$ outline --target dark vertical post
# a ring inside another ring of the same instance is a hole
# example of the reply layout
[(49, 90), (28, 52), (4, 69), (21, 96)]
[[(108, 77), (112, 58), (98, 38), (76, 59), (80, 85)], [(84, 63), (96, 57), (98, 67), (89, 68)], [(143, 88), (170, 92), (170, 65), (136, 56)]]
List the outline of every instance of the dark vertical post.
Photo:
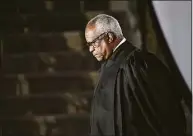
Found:
[(146, 26), (146, 22), (147, 6), (147, 0), (138, 0), (137, 3), (137, 9), (139, 17), (138, 22), (140, 31), (141, 31), (142, 46), (142, 50), (146, 52), (147, 51), (146, 42), (146, 37), (147, 31)]
[(1, 38), (0, 43), (0, 73), (2, 73), (3, 63), (3, 40)]

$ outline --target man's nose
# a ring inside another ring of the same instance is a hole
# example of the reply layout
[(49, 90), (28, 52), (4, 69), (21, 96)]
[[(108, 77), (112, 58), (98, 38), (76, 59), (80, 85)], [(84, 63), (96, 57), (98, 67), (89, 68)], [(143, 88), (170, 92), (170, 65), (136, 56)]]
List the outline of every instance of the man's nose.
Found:
[(92, 52), (94, 51), (94, 47), (93, 46), (89, 46), (89, 51)]

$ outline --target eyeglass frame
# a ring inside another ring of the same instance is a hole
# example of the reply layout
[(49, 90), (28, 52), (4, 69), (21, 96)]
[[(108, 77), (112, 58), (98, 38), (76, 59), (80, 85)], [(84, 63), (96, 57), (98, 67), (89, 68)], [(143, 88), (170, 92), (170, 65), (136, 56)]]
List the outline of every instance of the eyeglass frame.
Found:
[(98, 45), (94, 44), (97, 42), (95, 41), (101, 40), (109, 33), (113, 33), (111, 32), (105, 32), (101, 34), (91, 42), (88, 42), (86, 43), (87, 47), (91, 47), (91, 46), (95, 48), (99, 47), (99, 43)]

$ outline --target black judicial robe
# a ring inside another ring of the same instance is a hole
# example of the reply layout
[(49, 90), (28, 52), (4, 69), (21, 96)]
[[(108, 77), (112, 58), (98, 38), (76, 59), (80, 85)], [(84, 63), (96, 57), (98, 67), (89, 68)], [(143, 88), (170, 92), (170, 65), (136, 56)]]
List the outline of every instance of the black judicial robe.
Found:
[(185, 136), (185, 120), (184, 113), (181, 107), (180, 101), (182, 97), (177, 91), (177, 86), (173, 81), (167, 68), (153, 55), (149, 53), (145, 54), (126, 41), (114, 52), (108, 60), (102, 63), (99, 76), (99, 79), (94, 92), (90, 122), (90, 135), (93, 136)]

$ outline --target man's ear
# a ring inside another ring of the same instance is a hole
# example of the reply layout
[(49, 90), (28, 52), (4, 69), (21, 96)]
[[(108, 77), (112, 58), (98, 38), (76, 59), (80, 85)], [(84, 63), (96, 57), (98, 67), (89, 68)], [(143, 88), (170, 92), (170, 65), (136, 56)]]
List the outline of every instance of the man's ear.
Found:
[(112, 33), (108, 33), (108, 42), (111, 43), (113, 42), (115, 37), (114, 36)]

